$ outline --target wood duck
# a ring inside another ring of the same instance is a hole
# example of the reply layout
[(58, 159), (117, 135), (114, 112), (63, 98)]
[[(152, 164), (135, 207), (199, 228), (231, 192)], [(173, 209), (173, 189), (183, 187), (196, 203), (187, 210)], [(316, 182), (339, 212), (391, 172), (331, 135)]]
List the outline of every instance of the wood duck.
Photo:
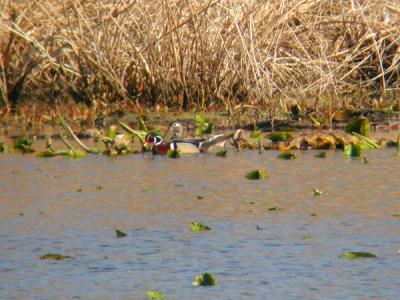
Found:
[(234, 137), (234, 134), (223, 134), (215, 135), (207, 139), (203, 138), (190, 140), (172, 140), (167, 142), (160, 136), (150, 132), (146, 136), (144, 146), (152, 146), (152, 150), (153, 154), (159, 154), (163, 155), (167, 154), (168, 150), (178, 150), (182, 153), (202, 153), (207, 152), (210, 148), (214, 146), (225, 147), (226, 142), (230, 139)]

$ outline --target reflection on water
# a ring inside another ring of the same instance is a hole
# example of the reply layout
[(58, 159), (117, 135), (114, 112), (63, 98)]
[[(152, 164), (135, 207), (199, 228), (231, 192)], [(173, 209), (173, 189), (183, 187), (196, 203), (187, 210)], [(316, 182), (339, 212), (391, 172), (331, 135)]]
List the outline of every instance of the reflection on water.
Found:
[[(171, 299), (397, 299), (400, 292), (400, 256), (396, 255), (400, 244), (400, 219), (392, 215), (400, 212), (399, 159), (391, 149), (367, 153), (370, 164), (344, 158), (340, 152), (329, 153), (326, 159), (314, 158), (315, 151), (302, 152), (297, 160), (289, 161), (278, 160), (276, 151), (260, 155), (256, 152), (230, 153), (227, 159), (206, 155), (184, 156), (178, 160), (138, 155), (113, 158), (93, 156), (80, 160), (59, 158), (43, 159), (18, 155), (0, 155), (0, 299), (144, 299), (147, 290), (160, 290)], [(194, 288), (191, 284), (195, 276), (206, 271), (216, 274), (218, 285), (211, 288)], [(350, 251), (369, 251), (376, 254), (378, 259), (355, 261), (339, 260), (338, 255)], [(265, 169), (271, 177), (265, 181), (250, 181), (243, 178), (246, 173), (257, 168)], [(74, 256), (75, 260), (55, 261), (42, 261), (39, 256), (49, 252)], [(197, 220), (212, 227), (212, 231), (192, 233), (188, 224)], [(129, 237), (119, 239), (115, 237), (114, 228), (122, 229)], [(325, 192), (321, 197), (313, 197), (313, 187)], [(275, 206), (283, 210), (268, 211)], [(315, 238), (302, 239), (307, 234)], [(95, 189), (101, 184), (102, 190)]]

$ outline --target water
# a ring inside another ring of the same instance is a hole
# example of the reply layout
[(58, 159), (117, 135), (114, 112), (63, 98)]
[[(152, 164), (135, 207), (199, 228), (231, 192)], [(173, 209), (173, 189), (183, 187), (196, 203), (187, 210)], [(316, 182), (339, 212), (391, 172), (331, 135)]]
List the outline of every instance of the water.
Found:
[[(400, 246), (400, 219), (392, 214), (400, 214), (399, 159), (393, 149), (366, 153), (370, 163), (344, 158), (340, 152), (329, 152), (327, 159), (314, 158), (315, 151), (301, 152), (298, 159), (290, 161), (277, 160), (277, 152), (270, 151), (260, 155), (255, 151), (237, 153), (230, 151), (226, 159), (208, 155), (184, 156), (177, 160), (146, 155), (132, 155), (115, 158), (92, 156), (79, 160), (61, 158), (43, 159), (19, 155), (0, 155), (0, 299), (144, 299), (148, 290), (160, 290), (170, 299), (400, 299), (400, 256), (396, 254)], [(217, 287), (195, 288), (191, 284), (196, 275), (211, 271), (218, 279)], [(377, 259), (350, 261), (337, 258), (341, 253), (350, 251), (368, 251), (378, 255)], [(265, 181), (250, 181), (243, 178), (246, 173), (257, 168), (266, 170), (271, 177)], [(50, 252), (73, 256), (73, 260), (54, 261), (40, 260), (39, 256)], [(213, 228), (210, 232), (190, 232), (189, 223), (197, 220)], [(125, 238), (115, 238), (116, 227), (129, 235)], [(319, 197), (314, 197), (312, 188), (318, 188), (325, 193)], [(312, 235), (313, 239), (303, 239), (303, 235)], [(270, 211), (275, 206), (283, 210)]]

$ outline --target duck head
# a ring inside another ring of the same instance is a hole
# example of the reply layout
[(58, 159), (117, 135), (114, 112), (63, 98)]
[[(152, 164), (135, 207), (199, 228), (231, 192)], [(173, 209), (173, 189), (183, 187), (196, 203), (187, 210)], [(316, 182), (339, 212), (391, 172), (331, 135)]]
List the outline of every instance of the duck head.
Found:
[(162, 137), (152, 132), (150, 132), (146, 135), (145, 139), (145, 143), (143, 145), (144, 147), (153, 146), (158, 146), (162, 144), (163, 144), (164, 141)]

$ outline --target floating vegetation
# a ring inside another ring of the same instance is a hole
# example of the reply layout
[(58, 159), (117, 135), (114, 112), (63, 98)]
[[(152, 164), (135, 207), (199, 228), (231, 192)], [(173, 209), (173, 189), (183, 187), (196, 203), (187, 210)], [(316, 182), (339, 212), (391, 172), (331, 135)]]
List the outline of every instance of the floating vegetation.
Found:
[(274, 206), (276, 207), (272, 207), (268, 208), (268, 211), (281, 211), (284, 209)]
[(115, 229), (115, 231), (117, 238), (123, 238), (127, 236), (128, 235), (124, 232), (118, 229)]
[(200, 195), (197, 195), (197, 200), (201, 200), (205, 198), (204, 197)]
[(147, 299), (164, 299), (165, 297), (165, 295), (159, 291), (148, 291), (147, 294)]
[(102, 185), (98, 185), (97, 187), (96, 185), (96, 190), (99, 190), (97, 191), (102, 190), (103, 190), (103, 186)]
[(250, 180), (259, 180), (266, 179), (268, 178), (268, 174), (267, 176), (266, 172), (259, 170), (255, 170), (250, 172), (244, 177)]
[(305, 240), (316, 238), (315, 237), (315, 236), (310, 234), (306, 234), (301, 237)]
[(210, 273), (206, 272), (208, 273), (203, 273), (203, 274), (196, 277), (192, 284), (196, 287), (201, 286), (212, 286), (216, 285), (217, 281), (214, 275)]
[(195, 118), (195, 128), (196, 126), (195, 133), (194, 131), (195, 136), (200, 136), (204, 134), (212, 134), (213, 129), (213, 125), (211, 123), (207, 123), (204, 118), (204, 117), (200, 115), (196, 115)]
[(319, 158), (326, 158), (327, 154), (324, 150), (323, 152), (319, 152), (318, 154), (314, 155), (314, 157)]
[(364, 164), (368, 164), (369, 162), (369, 160), (364, 156), (362, 157)]
[(84, 190), (81, 188), (79, 188), (75, 191), (78, 192), (82, 192)]
[(376, 142), (371, 139), (368, 138), (355, 132), (353, 132), (353, 136), (354, 135), (362, 142), (361, 146), (366, 149), (379, 149), (380, 147)]
[(280, 132), (273, 132), (267, 135), (267, 138), (271, 140), (271, 141), (275, 143), (281, 141), (287, 141), (290, 137), (291, 139), (292, 135), (286, 132), (278, 131)]
[(72, 158), (82, 158), (86, 156), (87, 155), (83, 152), (78, 150), (65, 150), (61, 151), (49, 150), (45, 150), (37, 154), (37, 157), (47, 157), (64, 156)]
[(8, 147), (4, 142), (0, 142), (0, 153), (9, 153), (10, 151)]
[(360, 157), (363, 152), (363, 150), (361, 146), (360, 145), (351, 143), (351, 144), (346, 145), (344, 149), (344, 155), (348, 157)]
[(30, 153), (35, 152), (35, 150), (32, 146), (33, 142), (33, 140), (30, 140), (26, 137), (21, 137), (15, 140), (13, 146), (15, 150), (19, 151), (24, 154), (25, 153)]
[(48, 253), (39, 257), (41, 258), (39, 259), (46, 260), (60, 260), (69, 259), (73, 259), (73, 257), (69, 256), (65, 256), (60, 254), (52, 253)]
[(191, 230), (196, 232), (201, 231), (211, 230), (212, 229), (208, 226), (197, 222), (192, 222), (190, 225)]
[(320, 196), (324, 193), (322, 191), (315, 188), (313, 189), (314, 195), (315, 196)]
[(368, 137), (370, 135), (371, 129), (370, 121), (365, 117), (359, 117), (361, 118), (354, 119), (349, 121), (344, 130), (348, 133), (352, 133), (354, 132), (362, 135), (366, 137)]
[(376, 258), (378, 257), (374, 254), (367, 252), (346, 252), (348, 253), (344, 253), (340, 255), (339, 254), (339, 258), (347, 259), (352, 260), (354, 260), (366, 258)]
[(221, 157), (227, 157), (227, 150), (220, 150), (222, 151), (218, 151), (216, 154), (216, 156)]
[(167, 151), (167, 155), (169, 158), (173, 158), (175, 159), (180, 157), (180, 155), (179, 150), (174, 150), (170, 149)]
[(289, 160), (297, 158), (296, 154), (294, 152), (290, 151), (286, 151), (284, 152), (279, 154), (278, 157), (280, 159), (284, 159)]
[(310, 216), (313, 217), (317, 217), (317, 214), (313, 213), (311, 213)]

